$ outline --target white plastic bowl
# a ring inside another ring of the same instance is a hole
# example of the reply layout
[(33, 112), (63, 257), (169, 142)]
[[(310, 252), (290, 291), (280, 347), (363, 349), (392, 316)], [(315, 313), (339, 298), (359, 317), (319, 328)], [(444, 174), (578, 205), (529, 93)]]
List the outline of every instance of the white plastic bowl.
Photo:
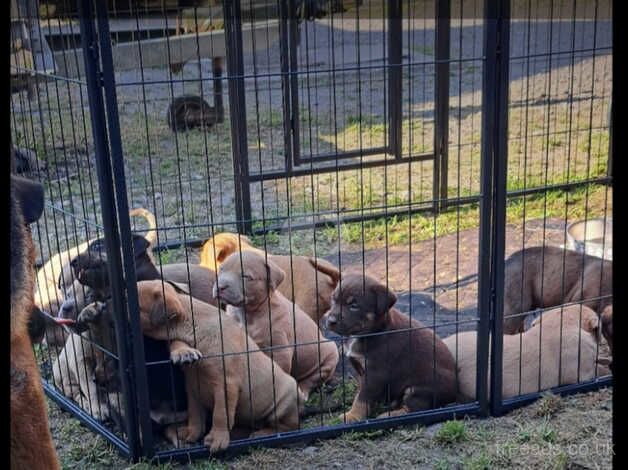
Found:
[(612, 218), (593, 218), (585, 221), (580, 221), (572, 223), (567, 226), (567, 248), (583, 253), (610, 260), (612, 260)]

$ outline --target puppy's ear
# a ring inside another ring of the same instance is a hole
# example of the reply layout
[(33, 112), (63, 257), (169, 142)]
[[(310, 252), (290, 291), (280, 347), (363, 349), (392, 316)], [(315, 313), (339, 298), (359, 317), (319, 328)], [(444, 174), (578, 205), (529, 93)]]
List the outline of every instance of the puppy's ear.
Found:
[(600, 318), (602, 326), (602, 333), (605, 338), (610, 345), (612, 345), (613, 327), (612, 315), (613, 309), (612, 305), (608, 305), (610, 306), (605, 307), (601, 314)]
[(282, 283), (285, 278), (285, 274), (283, 270), (278, 266), (269, 259), (266, 263), (266, 265), (270, 287), (271, 289), (275, 290)]
[(388, 311), (395, 304), (397, 300), (397, 296), (389, 289), (384, 285), (378, 283), (373, 286), (371, 290), (375, 293), (376, 301), (376, 315), (382, 315)]
[[(238, 242), (236, 237), (230, 237), (225, 235), (217, 234), (214, 238), (213, 242), (215, 251), (216, 263), (223, 263), (227, 257), (233, 253), (238, 250)], [(210, 256), (214, 257), (213, 250), (210, 250)]]
[(43, 211), (44, 199), (44, 188), (39, 182), (33, 181), (19, 176), (11, 175), (12, 197), (15, 197), (22, 212), (25, 224), (30, 224), (39, 219)]
[(173, 287), (177, 293), (180, 293), (190, 295), (190, 293), (187, 285), (182, 283), (177, 283), (172, 281), (166, 280), (163, 281), (167, 283)]
[(594, 312), (588, 310), (583, 312), (582, 316), (581, 325), (582, 329), (591, 333), (596, 337), (598, 337), (599, 331), (598, 333), (599, 321), (598, 315)]
[(133, 243), (134, 257), (137, 258), (141, 256), (142, 254), (146, 253), (150, 246), (150, 242), (143, 236), (134, 234), (133, 237)]
[(164, 325), (170, 320), (175, 320), (181, 317), (183, 313), (183, 307), (175, 291), (167, 285), (162, 286), (156, 286), (152, 292), (152, 302), (150, 316), (150, 323), (158, 328)]

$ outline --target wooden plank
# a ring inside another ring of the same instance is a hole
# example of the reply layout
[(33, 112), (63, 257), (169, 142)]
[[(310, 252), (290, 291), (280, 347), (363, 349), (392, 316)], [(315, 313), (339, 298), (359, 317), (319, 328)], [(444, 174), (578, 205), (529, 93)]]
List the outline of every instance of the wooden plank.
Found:
[[(217, 30), (198, 34), (194, 33), (169, 37), (167, 42), (166, 38), (161, 38), (121, 43), (116, 44), (112, 49), (115, 71), (140, 69), (140, 47), (141, 49), (141, 67), (165, 67), (171, 64), (183, 63), (200, 58), (224, 57), (226, 53), (225, 35), (224, 30)], [(279, 25), (278, 21), (274, 21), (253, 26), (244, 24), (242, 30), (244, 52), (252, 50), (253, 37), (257, 46), (275, 43), (278, 37)], [(55, 60), (58, 67), (57, 75), (74, 78), (78, 76), (75, 57), (76, 53), (82, 58), (80, 48), (55, 52)], [(78, 63), (82, 75), (82, 59)], [(167, 60), (170, 53), (170, 64)]]

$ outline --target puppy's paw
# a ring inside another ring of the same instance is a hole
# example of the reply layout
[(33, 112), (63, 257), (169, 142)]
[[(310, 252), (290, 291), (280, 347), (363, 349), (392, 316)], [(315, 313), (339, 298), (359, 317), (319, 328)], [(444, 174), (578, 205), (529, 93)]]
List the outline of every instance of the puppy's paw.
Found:
[(408, 413), (410, 411), (409, 410), (405, 408), (401, 408), (399, 409), (394, 409), (388, 412), (385, 412), (378, 415), (377, 416), (378, 419), (392, 417), (400, 416)]
[(343, 413), (337, 418), (339, 418), (341, 422), (351, 423), (358, 422), (363, 420), (365, 419), (361, 417), (354, 414), (350, 411), (349, 412)]
[(203, 432), (204, 431), (200, 428), (189, 426), (187, 426), (187, 429), (183, 431), (182, 435), (180, 436), (185, 442), (190, 443), (194, 443), (198, 442)]
[(230, 440), (230, 436), (228, 430), (220, 430), (212, 429), (210, 433), (205, 436), (204, 443), (209, 449), (211, 453), (220, 451), (225, 449), (229, 446)]
[(198, 350), (194, 348), (181, 348), (171, 352), (171, 361), (175, 364), (183, 365), (188, 364), (194, 363), (202, 358), (202, 353)]
[(80, 313), (77, 318), (77, 323), (82, 324), (88, 323), (92, 323), (96, 321), (104, 310), (106, 306), (104, 303), (96, 301), (91, 304), (87, 305)]

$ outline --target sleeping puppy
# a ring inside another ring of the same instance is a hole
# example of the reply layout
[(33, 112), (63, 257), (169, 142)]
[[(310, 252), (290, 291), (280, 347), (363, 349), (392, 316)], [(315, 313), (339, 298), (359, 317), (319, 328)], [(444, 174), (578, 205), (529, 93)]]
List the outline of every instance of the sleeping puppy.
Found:
[[(37, 272), (35, 294), (35, 303), (38, 308), (48, 313), (53, 317), (57, 316), (60, 305), (65, 297), (65, 290), (72, 285), (74, 279), (70, 263), (73, 258), (89, 249), (103, 244), (103, 238), (98, 238), (87, 241), (51, 257)], [(139, 216), (144, 218), (148, 221), (149, 228), (144, 237), (149, 246), (153, 243), (156, 236), (155, 230), (156, 226), (154, 214), (143, 208), (138, 208), (130, 211), (130, 217)], [(45, 340), (50, 345), (63, 345), (66, 339), (61, 329), (55, 326), (54, 322), (47, 320)]]
[[(564, 307), (561, 333), (561, 308), (552, 309), (542, 314), (542, 320), (537, 319), (531, 328), (520, 335), (503, 335), (502, 398), (510, 398), (519, 395), (541, 391), (562, 385), (573, 384), (610, 374), (608, 367), (608, 358), (597, 356), (598, 348), (595, 335), (580, 327), (580, 305)], [(461, 401), (471, 401), (475, 399), (476, 381), (476, 353), (477, 331), (467, 331), (443, 339), (453, 356), (457, 357), (459, 397)], [(583, 305), (582, 310), (582, 325), (589, 329), (596, 323), (597, 314)]]
[(271, 261), (267, 261), (254, 251), (234, 252), (224, 260), (219, 269), (216, 282), (213, 287), (213, 295), (231, 306), (241, 309), (246, 318), (246, 332), (285, 372), (293, 375), (306, 398), (312, 388), (329, 380), (334, 374), (339, 357), (337, 348), (334, 342), (325, 340), (316, 323), (296, 305), (287, 299), (276, 288), (284, 280), (284, 272)]
[[(525, 315), (520, 314), (539, 308), (547, 308), (584, 300), (584, 304), (595, 311), (599, 315), (608, 308), (607, 318), (612, 318), (612, 262), (599, 258), (552, 246), (537, 246), (518, 251), (509, 257), (505, 262), (504, 307), (504, 317), (503, 330), (504, 334), (513, 334), (524, 331)], [(611, 329), (606, 327), (607, 336)], [(612, 345), (612, 339), (606, 339)], [(609, 297), (598, 299), (603, 296)]]
[[(205, 434), (204, 441), (212, 453), (229, 447), (230, 432), (235, 424), (256, 429), (252, 436), (260, 436), (295, 429), (298, 425), (299, 408), (297, 402), (305, 397), (299, 396), (296, 381), (273, 363), (246, 334), (234, 318), (220, 315), (217, 308), (188, 296), (178, 293), (173, 285), (159, 281), (144, 281), (138, 283), (140, 310), (140, 322), (143, 333), (157, 340), (176, 340), (180, 342), (177, 346), (171, 345), (172, 362), (180, 362), (181, 356), (203, 358), (184, 368), (188, 407), (188, 422), (186, 426), (170, 433), (171, 438), (176, 436), (190, 443), (196, 442)], [(210, 432), (205, 436), (207, 411), (212, 412), (212, 426)], [(181, 346), (184, 342), (189, 347)]]
[(350, 410), (341, 416), (347, 423), (366, 419), (375, 407), (376, 403), (390, 400), (393, 408), (389, 413), (382, 413), (379, 417), (397, 416), (414, 411), (438, 407), (454, 401), (456, 397), (454, 376), (455, 364), (450, 352), (437, 335), (430, 329), (425, 328), (421, 323), (402, 314), (392, 306), (397, 302), (395, 294), (373, 278), (356, 274), (344, 275), (339, 287), (334, 291), (331, 308), (324, 318), (330, 330), (350, 338), (345, 352), (358, 375), (358, 391)]
[[(340, 276), (338, 269), (330, 263), (324, 260), (312, 257), (275, 255), (268, 254), (268, 259), (285, 272), (285, 278), (277, 288), (285, 297), (296, 304), (318, 324), (321, 317), (329, 309), (331, 295), (337, 284)], [(220, 233), (206, 241), (202, 248), (200, 264), (215, 272), (229, 255), (237, 251), (254, 251), (264, 257), (265, 252), (253, 246), (248, 238), (242, 235), (230, 233)]]

